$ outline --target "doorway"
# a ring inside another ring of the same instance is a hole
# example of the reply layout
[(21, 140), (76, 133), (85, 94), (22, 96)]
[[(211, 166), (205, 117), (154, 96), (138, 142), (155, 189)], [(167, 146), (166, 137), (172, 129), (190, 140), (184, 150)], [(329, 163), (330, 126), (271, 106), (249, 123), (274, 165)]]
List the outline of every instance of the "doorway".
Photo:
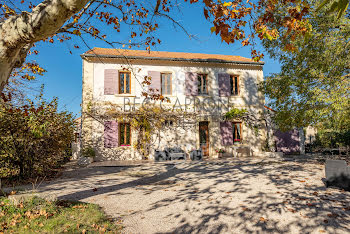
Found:
[(199, 136), (200, 148), (202, 149), (203, 155), (204, 156), (209, 156), (209, 127), (208, 129), (209, 122), (207, 121), (202, 121), (204, 122), (199, 122)]

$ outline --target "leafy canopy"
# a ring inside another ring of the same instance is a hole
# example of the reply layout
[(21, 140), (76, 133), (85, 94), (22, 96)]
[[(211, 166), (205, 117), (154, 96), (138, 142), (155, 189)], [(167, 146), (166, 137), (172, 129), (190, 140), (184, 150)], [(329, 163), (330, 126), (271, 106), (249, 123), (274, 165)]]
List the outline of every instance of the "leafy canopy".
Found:
[[(205, 0), (201, 1), (195, 0), (160, 0), (149, 2), (130, 0), (89, 0), (84, 7), (74, 14), (61, 26), (51, 34), (45, 37), (32, 35), (33, 28), (25, 32), (27, 43), (24, 47), (29, 47), (28, 54), (39, 54), (34, 44), (39, 42), (50, 43), (71, 41), (74, 48), (78, 48), (82, 45), (89, 46), (85, 40), (89, 37), (103, 41), (112, 48), (127, 48), (139, 47), (150, 50), (152, 46), (162, 43), (156, 32), (160, 21), (166, 22), (182, 29), (188, 36), (192, 37), (191, 32), (187, 30), (186, 25), (181, 24), (177, 15), (179, 6), (191, 7), (187, 4), (201, 4), (205, 18), (212, 25), (209, 30), (219, 36), (223, 42), (230, 44), (239, 41), (244, 46), (252, 46), (251, 52), (253, 59), (257, 61), (263, 58), (263, 54), (255, 49), (255, 38), (272, 40), (280, 37), (280, 32), (273, 24), (272, 28), (270, 23), (274, 23), (286, 30), (287, 34), (297, 37), (305, 35), (310, 29), (308, 19), (303, 17), (311, 10), (307, 0), (296, 1), (292, 0), (279, 1), (275, 0), (263, 0), (259, 1), (243, 0), (232, 1), (212, 0)], [(44, 12), (49, 9), (51, 1), (33, 0), (5, 0), (0, 3), (0, 26), (5, 22), (30, 14), (40, 8)], [(282, 6), (285, 14), (281, 18), (276, 18), (276, 10), (277, 6)], [(22, 63), (15, 66), (32, 67), (36, 66), (34, 62)], [(125, 39), (118, 35), (121, 31), (129, 33), (129, 37)], [(13, 32), (9, 31), (3, 32), (9, 34), (17, 32), (14, 27)], [(74, 0), (65, 4), (74, 4)], [(49, 28), (55, 25), (48, 25)]]
[[(312, 10), (307, 16), (312, 27), (312, 31), (307, 38), (291, 38), (292, 36), (281, 37), (277, 40), (272, 41), (264, 39), (263, 44), (270, 56), (280, 61), (282, 65), (281, 72), (265, 78), (262, 88), (268, 97), (271, 105), (277, 111), (276, 118), (277, 122), (282, 129), (312, 125), (325, 121), (331, 121), (341, 123), (341, 119), (345, 119), (349, 117), (350, 91), (349, 67), (350, 56), (349, 52), (350, 46), (350, 22), (348, 17), (344, 15), (338, 19), (336, 14), (329, 14), (327, 8), (322, 8), (321, 11)], [(316, 0), (309, 3), (313, 6), (317, 6), (320, 2)], [(283, 9), (276, 9), (280, 16), (284, 15)], [(280, 31), (281, 29), (278, 25), (271, 23), (271, 28), (274, 24)], [(338, 129), (343, 128), (339, 124)], [(311, 7), (313, 10), (317, 7)], [(289, 50), (285, 49), (289, 46)]]

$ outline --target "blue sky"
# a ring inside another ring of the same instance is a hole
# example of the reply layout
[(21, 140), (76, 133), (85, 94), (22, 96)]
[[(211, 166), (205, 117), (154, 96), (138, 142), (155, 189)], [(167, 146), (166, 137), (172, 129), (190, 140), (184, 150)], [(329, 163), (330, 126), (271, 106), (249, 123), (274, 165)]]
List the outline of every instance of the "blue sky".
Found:
[[(74, 113), (79, 116), (80, 112), (82, 77), (82, 63), (80, 55), (89, 49), (84, 45), (80, 39), (77, 38), (72, 41), (61, 43), (50, 44), (46, 43), (39, 43), (36, 48), (40, 51), (39, 55), (30, 56), (28, 60), (35, 60), (43, 67), (47, 70), (44, 76), (38, 78), (33, 85), (38, 85), (43, 83), (45, 86), (45, 97), (49, 99), (55, 96), (59, 98), (59, 107), (62, 111), (65, 109)], [(242, 47), (240, 43), (228, 45), (221, 42), (220, 38), (210, 32), (210, 23), (205, 20), (203, 16), (200, 4), (189, 6), (188, 4), (181, 6), (181, 10), (176, 17), (183, 26), (192, 34), (196, 36), (196, 39), (189, 39), (181, 29), (173, 27), (171, 22), (164, 19), (160, 21), (160, 27), (157, 33), (158, 37), (162, 40), (162, 43), (151, 49), (153, 50), (179, 52), (186, 52), (216, 54), (235, 55), (246, 57), (250, 57), (250, 47)], [(262, 60), (265, 62), (264, 71), (265, 76), (269, 74), (280, 70), (280, 66), (278, 62), (270, 59), (265, 52), (265, 58)], [(129, 31), (123, 31), (120, 33), (114, 33), (107, 36), (112, 40), (128, 39)], [(101, 41), (92, 39), (87, 39), (89, 47), (103, 47), (110, 48), (107, 44)], [(78, 44), (82, 49), (73, 49), (73, 44)], [(256, 49), (263, 50), (259, 45)], [(71, 49), (72, 54), (68, 53)]]

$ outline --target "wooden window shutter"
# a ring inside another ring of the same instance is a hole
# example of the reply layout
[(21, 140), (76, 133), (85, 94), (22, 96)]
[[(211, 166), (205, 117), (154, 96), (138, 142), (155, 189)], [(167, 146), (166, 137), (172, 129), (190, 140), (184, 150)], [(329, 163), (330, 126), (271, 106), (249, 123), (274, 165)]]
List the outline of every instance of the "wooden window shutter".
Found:
[(153, 89), (154, 94), (160, 94), (161, 90), (161, 73), (157, 71), (148, 71), (148, 76), (150, 76), (152, 78), (151, 83), (148, 88), (150, 89), (148, 90)]
[(118, 70), (114, 69), (105, 69), (104, 72), (104, 95), (113, 95), (118, 93)]
[(231, 88), (230, 79), (230, 75), (226, 73), (218, 73), (218, 78), (219, 92), (219, 96), (230, 96), (231, 94)]
[(229, 145), (233, 145), (233, 129), (232, 122), (227, 121), (225, 122), (220, 122), (220, 127), (221, 137), (222, 141), (221, 141), (223, 146)]
[(113, 148), (118, 146), (118, 123), (115, 121), (105, 121), (104, 124), (104, 147), (107, 148)]
[(185, 79), (185, 95), (188, 96), (197, 96), (198, 94), (198, 85), (197, 74), (195, 73), (190, 72), (186, 72)]

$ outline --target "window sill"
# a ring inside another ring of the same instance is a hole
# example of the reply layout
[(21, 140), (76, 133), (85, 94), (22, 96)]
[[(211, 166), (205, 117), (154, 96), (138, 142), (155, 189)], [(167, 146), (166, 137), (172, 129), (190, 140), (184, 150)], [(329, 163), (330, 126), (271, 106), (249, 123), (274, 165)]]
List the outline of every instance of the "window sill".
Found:
[(136, 95), (134, 94), (104, 94), (104, 96), (108, 96), (121, 97), (136, 97)]
[(118, 97), (136, 97), (136, 95), (132, 94), (116, 94), (113, 96)]
[(177, 97), (177, 96), (170, 94), (160, 94), (164, 97), (169, 97), (170, 98)]

